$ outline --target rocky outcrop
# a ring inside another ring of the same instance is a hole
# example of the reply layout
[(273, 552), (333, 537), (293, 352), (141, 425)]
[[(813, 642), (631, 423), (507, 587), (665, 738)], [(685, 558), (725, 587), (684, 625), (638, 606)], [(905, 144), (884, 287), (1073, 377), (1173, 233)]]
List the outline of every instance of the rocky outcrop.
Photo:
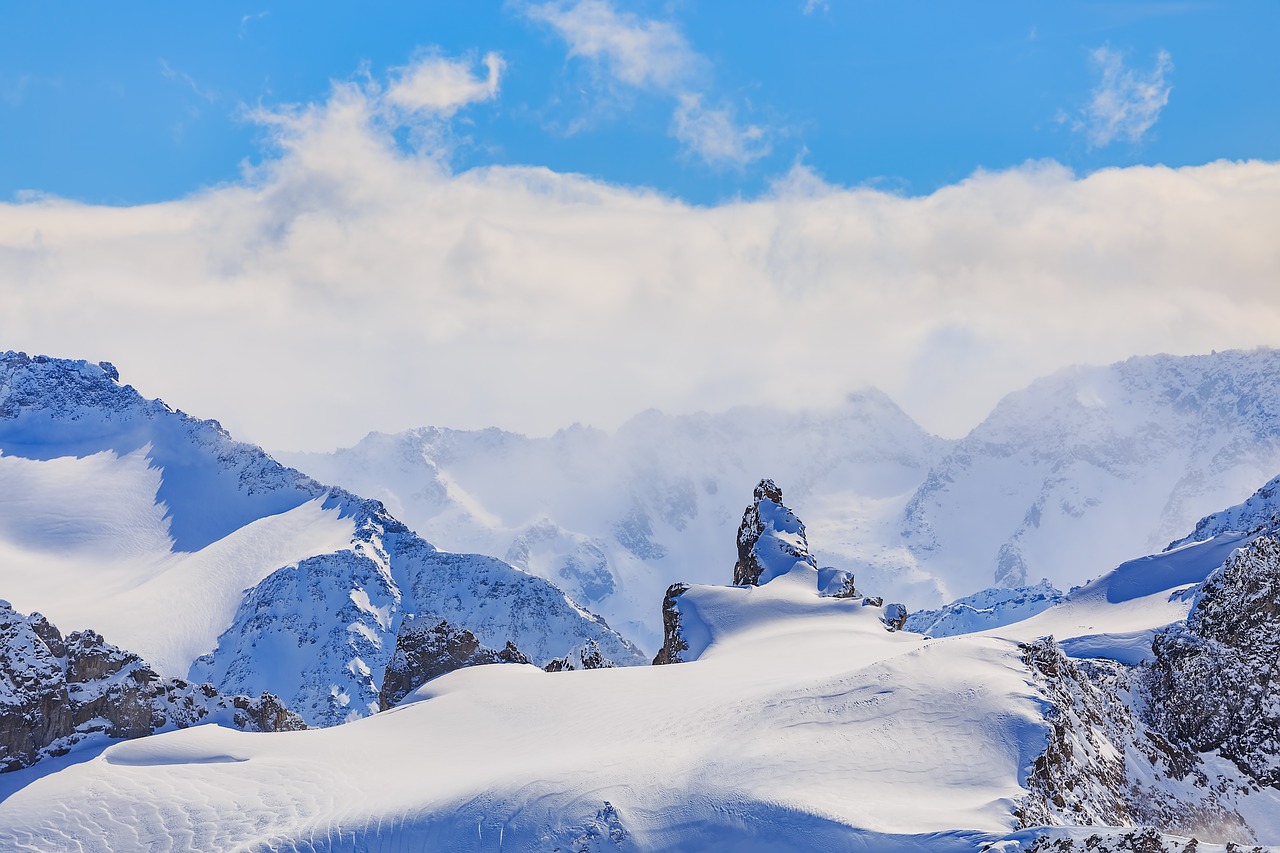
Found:
[(1150, 700), (1147, 704), (1150, 723), (1161, 732), (1201, 753), (1215, 749), (1260, 783), (1280, 788), (1280, 537), (1272, 535), (1257, 538), (1249, 547), (1235, 553), (1203, 586), (1186, 622), (1159, 633), (1153, 643), (1154, 660), (1146, 667), (1144, 684)]
[(1029, 793), (1014, 812), (1021, 827), (1048, 826), (1153, 827), (1160, 831), (1215, 842), (1249, 843), (1254, 840), (1243, 818), (1230, 807), (1227, 795), (1241, 784), (1239, 779), (1225, 779), (1210, 771), (1192, 750), (1148, 728), (1134, 713), (1134, 673), (1123, 665), (1107, 661), (1072, 661), (1050, 636), (1022, 646), (1023, 659), (1050, 707), (1045, 718), (1049, 728), (1045, 751), (1036, 759), (1025, 783)]
[(64, 637), (43, 615), (22, 616), (6, 602), (0, 602), (0, 772), (28, 766), (47, 756), (64, 754), (80, 743), (95, 738), (126, 739), (212, 721), (249, 731), (288, 731), (306, 728), (301, 719), (269, 692), (257, 697), (221, 695), (212, 685), (161, 677), (139, 656), (108, 643), (95, 630), (76, 631)]
[(464, 667), (496, 663), (530, 663), (529, 659), (509, 640), (501, 651), (484, 646), (471, 631), (457, 627), (444, 620), (427, 622), (409, 616), (401, 626), (391, 660), (387, 666), (378, 698), (380, 710), (386, 710), (394, 706), (406, 695), (433, 678)]
[(653, 661), (654, 666), (685, 662), (682, 653), (688, 650), (688, 645), (681, 633), (680, 614), (677, 599), (690, 588), (687, 584), (677, 583), (671, 585), (666, 592), (662, 606), (662, 613), (664, 636), (663, 644)]
[(615, 662), (604, 656), (595, 640), (587, 640), (586, 642), (572, 650), (564, 656), (550, 661), (543, 667), (546, 672), (555, 672), (594, 669), (612, 668), (618, 666)]
[(899, 603), (892, 603), (884, 607), (885, 611), (881, 621), (890, 632), (903, 630), (908, 616), (908, 612), (905, 606)]
[(745, 509), (737, 535), (738, 558), (734, 568), (733, 585), (758, 585), (787, 572), (797, 562), (804, 562), (817, 570), (817, 562), (809, 551), (804, 525), (789, 508), (782, 504), (782, 491), (772, 479), (762, 479), (755, 488), (753, 503)]

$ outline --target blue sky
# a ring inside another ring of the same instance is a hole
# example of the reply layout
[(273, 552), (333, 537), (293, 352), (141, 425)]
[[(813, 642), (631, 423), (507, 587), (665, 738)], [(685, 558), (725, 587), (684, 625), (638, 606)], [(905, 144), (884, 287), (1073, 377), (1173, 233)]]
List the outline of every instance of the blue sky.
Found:
[(867, 385), (881, 388), (931, 431), (962, 436), (1004, 395), (1053, 370), (1156, 352), (1185, 353), (1280, 344), (1280, 50), (1280, 3), (871, 2), (812, 0), (760, 3), (485, 2), (261, 2), (252, 3), (0, 3), (0, 348), (114, 362), (128, 383), (274, 449), (327, 450), (365, 435), (431, 424), (548, 433), (575, 421), (610, 428), (650, 406), (677, 413), (761, 404), (822, 408)]
[[(28, 189), (91, 202), (125, 205), (174, 198), (239, 177), (242, 163), (271, 156), (262, 127), (248, 118), (254, 108), (323, 101), (332, 80), (381, 79), (429, 51), (475, 63), (496, 52), (503, 62), (499, 94), (461, 109), (452, 123), (449, 159), (455, 171), (492, 163), (537, 165), (659, 191), (701, 204), (757, 195), (799, 161), (833, 184), (877, 186), (908, 194), (927, 193), (974, 173), (1049, 157), (1083, 174), (1105, 166), (1202, 164), (1215, 159), (1280, 158), (1280, 5), (1273, 2), (1177, 3), (986, 2), (979, 4), (905, 2), (637, 3), (595, 7), (595, 23), (650, 36), (628, 59), (622, 41), (592, 48), (580, 25), (593, 5), (448, 0), (371, 3), (264, 1), (250, 4), (12, 2), (0, 9), (0, 198)], [(682, 114), (739, 137), (728, 147), (679, 127)], [(1092, 104), (1111, 90), (1114, 108), (1129, 111), (1112, 131)]]

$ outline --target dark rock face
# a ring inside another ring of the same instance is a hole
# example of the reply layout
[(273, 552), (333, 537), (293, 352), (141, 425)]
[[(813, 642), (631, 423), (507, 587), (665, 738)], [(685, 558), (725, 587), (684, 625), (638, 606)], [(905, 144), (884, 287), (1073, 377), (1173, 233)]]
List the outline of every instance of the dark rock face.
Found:
[(557, 672), (592, 669), (613, 668), (617, 666), (615, 662), (605, 657), (595, 641), (589, 639), (582, 645), (560, 658), (553, 659), (543, 667), (546, 672)]
[(684, 662), (681, 653), (688, 650), (688, 644), (681, 635), (680, 616), (677, 599), (690, 588), (687, 584), (677, 583), (671, 585), (666, 592), (662, 607), (664, 638), (663, 646), (653, 660), (653, 665), (660, 665)]
[(1153, 642), (1154, 661), (1147, 666), (1144, 684), (1149, 697), (1148, 712), (1153, 727), (1198, 752), (1217, 750), (1260, 783), (1280, 788), (1280, 536), (1261, 536), (1206, 581), (1185, 624), (1164, 630)]
[(288, 731), (306, 728), (301, 719), (272, 695), (225, 697), (208, 684), (196, 685), (181, 679), (163, 679), (139, 657), (108, 643), (93, 630), (74, 632), (65, 637), (39, 613), (24, 618), (6, 602), (0, 602), (0, 772), (28, 766), (44, 757), (64, 754), (81, 742), (96, 737), (127, 739), (205, 722), (218, 722), (249, 731)]
[(1036, 758), (1025, 784), (1030, 792), (1014, 812), (1021, 826), (1153, 827), (1161, 832), (1185, 836), (1193, 834), (1216, 843), (1249, 843), (1254, 840), (1243, 818), (1219, 798), (1231, 784), (1209, 772), (1194, 752), (1148, 728), (1132, 711), (1135, 673), (1123, 665), (1107, 661), (1072, 661), (1050, 636), (1022, 646), (1023, 656), (1033, 679), (1052, 707), (1045, 717), (1050, 728), (1045, 751)]
[(531, 663), (510, 640), (502, 650), (496, 650), (482, 645), (471, 631), (453, 626), (445, 620), (424, 622), (411, 616), (406, 618), (397, 636), (396, 649), (386, 669), (379, 697), (380, 710), (386, 710), (396, 705), (403, 697), (431, 679), (460, 668), (493, 663)]
[[(770, 572), (785, 570), (783, 563), (803, 561), (817, 568), (815, 559), (809, 554), (804, 525), (782, 502), (782, 491), (772, 479), (762, 479), (755, 488), (752, 504), (746, 508), (737, 535), (738, 558), (734, 568), (733, 584), (739, 586), (760, 584), (762, 576)], [(768, 547), (763, 547), (764, 534), (771, 530), (782, 535), (768, 536)]]

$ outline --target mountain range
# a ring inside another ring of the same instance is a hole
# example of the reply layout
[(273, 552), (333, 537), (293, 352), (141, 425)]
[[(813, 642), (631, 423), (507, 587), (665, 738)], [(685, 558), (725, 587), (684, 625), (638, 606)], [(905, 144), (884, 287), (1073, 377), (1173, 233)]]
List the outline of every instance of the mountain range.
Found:
[[(577, 427), (548, 438), (430, 429), (370, 439), (337, 455), (286, 457), (303, 471), (122, 383), (113, 365), (5, 353), (0, 363), (0, 676), (0, 849), (545, 850), (946, 850), (1216, 853), (1280, 843), (1280, 487), (1276, 404), (1280, 354), (1262, 350), (1186, 358), (1160, 356), (1062, 372), (1009, 397), (969, 436), (952, 442), (928, 435), (879, 392), (852, 395), (833, 413), (788, 413), (766, 408), (678, 418), (648, 412), (613, 434)], [(427, 518), (508, 557), (441, 551), (421, 536), (414, 512)], [(907, 595), (938, 603), (954, 589), (967, 595), (912, 615)], [(763, 466), (797, 473), (796, 482), (744, 476)], [(369, 481), (323, 486), (340, 469)], [(1210, 500), (1219, 510), (1177, 521)]]
[(794, 412), (768, 406), (677, 416), (646, 411), (612, 433), (578, 426), (537, 439), (498, 430), (461, 431), (432, 427), (391, 435), (373, 433), (355, 446), (327, 454), (279, 454), (280, 458), (324, 480), (379, 499), (415, 530), (443, 547), (494, 554), (556, 584), (652, 652), (661, 632), (652, 603), (672, 581), (711, 582), (721, 578), (739, 516), (742, 484), (773, 476), (804, 506), (820, 565), (851, 571), (867, 586), (918, 611), (994, 586), (1050, 585), (1063, 590), (1127, 559), (1152, 552), (1187, 532), (1202, 516), (1243, 499), (1280, 469), (1280, 350), (1261, 349), (1185, 357), (1136, 357), (1111, 366), (1070, 368), (1007, 396), (968, 436), (952, 441), (929, 435), (887, 397), (875, 390), (850, 395), (835, 410)]

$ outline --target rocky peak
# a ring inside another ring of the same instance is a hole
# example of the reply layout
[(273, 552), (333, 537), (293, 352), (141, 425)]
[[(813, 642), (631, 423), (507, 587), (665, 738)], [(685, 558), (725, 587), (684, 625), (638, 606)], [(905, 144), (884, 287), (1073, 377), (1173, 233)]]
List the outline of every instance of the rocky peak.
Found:
[(527, 663), (532, 662), (509, 640), (503, 649), (497, 650), (484, 646), (471, 631), (452, 625), (447, 620), (425, 621), (409, 616), (404, 619), (397, 637), (395, 652), (386, 668), (379, 696), (380, 710), (386, 710), (396, 705), (403, 697), (431, 679), (460, 668), (493, 663)]
[(737, 536), (738, 559), (734, 567), (733, 585), (759, 585), (788, 572), (799, 562), (807, 563), (816, 570), (817, 562), (810, 553), (803, 522), (782, 503), (782, 489), (772, 479), (762, 479), (755, 488), (753, 502), (744, 512)]
[(63, 636), (43, 615), (22, 616), (6, 602), (0, 602), (0, 772), (28, 766), (47, 756), (61, 755), (87, 740), (131, 738), (205, 722), (217, 722), (249, 731), (285, 731), (306, 728), (301, 719), (269, 692), (255, 698), (245, 696), (226, 697), (208, 684), (196, 685), (181, 679), (163, 679), (141, 657), (108, 643), (99, 633), (88, 629)]
[(689, 588), (688, 584), (676, 583), (669, 587), (664, 597), (662, 608), (664, 639), (663, 645), (653, 660), (654, 665), (674, 664), (683, 662), (682, 652), (688, 651), (688, 644), (682, 635), (680, 613), (677, 601)]
[(594, 669), (611, 668), (618, 666), (615, 662), (604, 656), (597, 643), (589, 638), (586, 642), (576, 647), (562, 657), (554, 659), (543, 667), (546, 672), (555, 672)]

